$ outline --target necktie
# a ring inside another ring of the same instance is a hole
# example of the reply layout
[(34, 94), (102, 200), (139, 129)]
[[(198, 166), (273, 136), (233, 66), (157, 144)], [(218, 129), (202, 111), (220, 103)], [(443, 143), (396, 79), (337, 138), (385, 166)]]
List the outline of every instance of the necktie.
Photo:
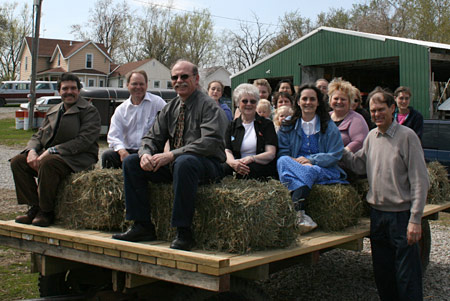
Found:
[(184, 102), (181, 102), (180, 108), (175, 135), (174, 147), (175, 149), (179, 148), (183, 146), (183, 134), (184, 130), (185, 110), (185, 106)]

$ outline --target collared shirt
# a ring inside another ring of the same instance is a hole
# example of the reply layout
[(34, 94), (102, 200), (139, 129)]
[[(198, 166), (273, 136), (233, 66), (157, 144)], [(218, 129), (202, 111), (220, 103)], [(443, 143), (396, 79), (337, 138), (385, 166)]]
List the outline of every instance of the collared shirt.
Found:
[(122, 149), (131, 149), (138, 150), (140, 146), (142, 137), (146, 134), (153, 124), (158, 113), (167, 103), (160, 97), (147, 92), (142, 102), (138, 105), (131, 104), (131, 96), (125, 101), (117, 107), (111, 119), (110, 127), (107, 138), (110, 147), (115, 151)]
[(139, 152), (140, 157), (144, 154), (154, 154), (163, 152), (166, 141), (169, 140), (171, 150), (175, 158), (186, 153), (195, 154), (207, 157), (213, 157), (219, 159), (219, 161), (224, 162), (226, 158), (224, 148), (224, 138), (228, 123), (225, 113), (217, 104), (217, 103), (204, 93), (196, 89), (185, 101), (185, 121), (183, 138), (184, 146), (174, 149), (174, 140), (176, 129), (177, 121), (182, 100), (179, 96), (169, 102), (161, 111), (157, 117), (154, 125), (143, 138)]
[(312, 135), (316, 134), (318, 131), (316, 128), (317, 121), (318, 119), (316, 114), (312, 120), (307, 122), (302, 119), (301, 120), (301, 126), (303, 130), (304, 133), (309, 136)]

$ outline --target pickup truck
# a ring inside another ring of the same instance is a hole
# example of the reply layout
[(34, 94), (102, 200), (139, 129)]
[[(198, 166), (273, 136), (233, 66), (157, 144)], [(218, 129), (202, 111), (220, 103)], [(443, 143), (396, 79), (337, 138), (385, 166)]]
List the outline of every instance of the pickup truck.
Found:
[(438, 161), (447, 168), (448, 174), (450, 174), (450, 120), (445, 120), (431, 119), (429, 120), (424, 120), (424, 129), (422, 137), (422, 145), (424, 150), (425, 158), (427, 162), (434, 161)]

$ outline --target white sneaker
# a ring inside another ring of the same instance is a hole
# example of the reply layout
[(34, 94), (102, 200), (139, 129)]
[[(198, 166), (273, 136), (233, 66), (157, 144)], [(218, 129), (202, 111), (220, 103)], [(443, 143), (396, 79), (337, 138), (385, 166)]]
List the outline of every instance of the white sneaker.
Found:
[(317, 228), (317, 224), (313, 221), (311, 217), (306, 214), (304, 210), (299, 210), (301, 211), (297, 211), (297, 225), (300, 231), (300, 234), (303, 234), (311, 231), (316, 228)]

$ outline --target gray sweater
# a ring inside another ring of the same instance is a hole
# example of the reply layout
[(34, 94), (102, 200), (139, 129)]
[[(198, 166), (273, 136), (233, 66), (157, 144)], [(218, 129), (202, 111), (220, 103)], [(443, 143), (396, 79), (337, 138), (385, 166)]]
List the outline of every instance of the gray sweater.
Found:
[(420, 141), (414, 131), (394, 121), (384, 135), (376, 128), (369, 132), (361, 150), (354, 154), (345, 150), (342, 160), (345, 166), (360, 174), (367, 174), (370, 190), (367, 195), (367, 202), (374, 208), (383, 211), (394, 212), (410, 210), (411, 214), (409, 222), (420, 225), (429, 187), (429, 178)]

